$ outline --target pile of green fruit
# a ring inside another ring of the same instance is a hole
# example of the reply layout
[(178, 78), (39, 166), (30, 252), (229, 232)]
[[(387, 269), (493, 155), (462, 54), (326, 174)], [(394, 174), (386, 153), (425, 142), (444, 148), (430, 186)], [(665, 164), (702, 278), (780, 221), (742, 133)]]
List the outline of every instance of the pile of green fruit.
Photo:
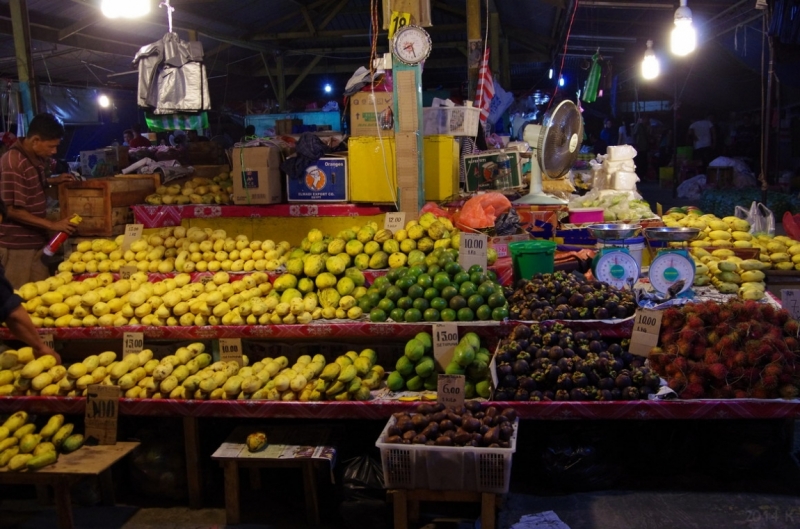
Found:
[(508, 317), (508, 305), (495, 273), (491, 271), (484, 271), (480, 266), (474, 265), (466, 272), (456, 261), (457, 257), (448, 250), (439, 255), (436, 263), (420, 263), (409, 268), (405, 267), (390, 270), (386, 276), (376, 278), (366, 295), (357, 302), (364, 312), (369, 312), (371, 322), (382, 322), (390, 319), (396, 322), (420, 322), (493, 320), (502, 321)]
[(437, 390), (438, 381), (433, 354), (432, 336), (426, 332), (420, 332), (406, 344), (404, 354), (396, 363), (395, 370), (388, 376), (387, 385), (391, 391), (401, 391), (405, 389), (412, 391), (428, 390), (433, 391)]
[(68, 453), (79, 449), (83, 444), (84, 439), (82, 434), (73, 433), (74, 425), (70, 423), (65, 423), (64, 416), (59, 414), (52, 416), (42, 428), (37, 431), (36, 425), (30, 421), (27, 412), (19, 411), (10, 416), (0, 427), (0, 468), (6, 468), (12, 471), (27, 470), (34, 471), (55, 463), (58, 458), (59, 453)]
[(452, 360), (445, 368), (445, 373), (452, 375), (465, 375), (465, 398), (473, 398), (477, 397), (489, 398), (491, 391), (491, 378), (489, 368), (491, 357), (489, 350), (481, 346), (480, 338), (474, 332), (469, 332), (462, 337), (455, 349)]

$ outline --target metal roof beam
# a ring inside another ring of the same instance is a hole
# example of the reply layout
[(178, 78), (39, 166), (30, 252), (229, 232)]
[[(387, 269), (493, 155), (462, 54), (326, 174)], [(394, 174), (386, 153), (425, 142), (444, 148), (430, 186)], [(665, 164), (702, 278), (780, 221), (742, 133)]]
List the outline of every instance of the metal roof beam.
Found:
[(105, 18), (100, 12), (83, 18), (60, 30), (58, 36), (59, 40), (62, 40), (99, 22)]

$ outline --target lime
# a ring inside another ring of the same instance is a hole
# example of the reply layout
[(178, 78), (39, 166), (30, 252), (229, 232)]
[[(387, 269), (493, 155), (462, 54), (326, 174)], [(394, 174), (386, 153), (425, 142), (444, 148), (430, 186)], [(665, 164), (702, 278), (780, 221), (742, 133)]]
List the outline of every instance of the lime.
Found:
[(458, 295), (458, 291), (455, 287), (451, 286), (445, 286), (441, 291), (441, 295), (444, 299), (449, 301), (454, 296)]
[(373, 307), (375, 307), (375, 305), (371, 303), (368, 296), (364, 296), (357, 301), (357, 306), (361, 308), (363, 312), (370, 312)]
[(387, 276), (380, 276), (375, 278), (373, 282), (372, 286), (379, 287), (380, 287), (385, 284), (390, 284), (391, 282)]
[(469, 296), (467, 300), (468, 305), (473, 311), (477, 311), (479, 307), (484, 304), (484, 299), (481, 295), (477, 294), (472, 294), (474, 295)]
[(445, 255), (449, 255), (452, 259), (452, 260), (457, 261), (459, 256), (459, 250), (456, 248), (450, 248), (445, 250)]
[(436, 289), (432, 287), (426, 289), (423, 296), (426, 300), (430, 301), (434, 299), (435, 298), (439, 297), (439, 291)]
[(433, 279), (433, 287), (441, 291), (446, 287), (451, 285), (450, 277), (446, 273), (440, 272), (435, 275)]
[(490, 281), (495, 282), (497, 281), (497, 275), (495, 271), (491, 270), (487, 270), (486, 273)]
[(395, 304), (392, 300), (388, 298), (383, 298), (378, 304), (378, 308), (379, 308), (387, 313), (389, 313), (395, 308)]
[(491, 319), (492, 315), (492, 309), (487, 305), (483, 304), (476, 310), (476, 315), (479, 320), (485, 321)]
[(390, 283), (386, 282), (381, 284), (381, 285), (377, 287), (377, 291), (381, 296), (385, 296), (387, 291), (392, 286)]
[(392, 281), (393, 283), (397, 280), (403, 277), (407, 274), (409, 268), (404, 266), (397, 269), (397, 273), (394, 280)]
[(431, 255), (438, 257), (441, 256), (444, 251), (444, 248), (436, 248), (432, 251)]
[[(399, 273), (402, 268), (395, 268), (389, 270), (386, 275), (381, 277), (385, 277), (388, 282), (393, 283), (400, 277)], [(379, 278), (376, 278), (375, 284), (376, 283), (377, 284)]]
[(411, 285), (415, 284), (416, 279), (411, 276), (405, 276), (397, 281), (395, 285), (400, 288), (403, 292), (407, 291)]
[(457, 311), (467, 306), (466, 300), (463, 296), (457, 295), (452, 297), (449, 301), (449, 307), (452, 309)]
[(414, 284), (409, 287), (407, 294), (413, 299), (420, 298), (424, 295), (424, 291), (423, 287), (417, 284)]
[(423, 318), (424, 316), (425, 321), (432, 322), (436, 322), (440, 320), (440, 311), (434, 308), (429, 308), (424, 311)]
[(382, 296), (378, 293), (369, 293), (365, 296), (369, 301), (372, 307), (379, 305), (378, 304), (383, 296)]
[(417, 309), (412, 308), (406, 311), (404, 317), (404, 321), (409, 322), (419, 322), (422, 318), (422, 313)]
[(485, 274), (481, 272), (474, 272), (470, 273), (470, 281), (471, 281), (477, 285), (481, 284), (487, 280), (487, 278)]
[(404, 321), (404, 316), (405, 312), (404, 310), (399, 308), (396, 308), (391, 311), (389, 316), (392, 320), (396, 322), (400, 322)]
[(459, 273), (463, 271), (462, 267), (456, 262), (451, 261), (446, 264), (445, 269), (445, 270), (449, 275), (454, 276)]
[(421, 311), (424, 311), (430, 307), (429, 301), (424, 298), (420, 297), (421, 298), (414, 299), (412, 307), (417, 309)]
[(433, 284), (433, 280), (429, 274), (424, 273), (417, 277), (417, 284), (424, 288), (430, 288)]
[(403, 296), (403, 290), (396, 286), (391, 286), (386, 293), (386, 298), (390, 299), (390, 300), (395, 302)]
[(454, 276), (453, 281), (456, 285), (461, 285), (461, 284), (469, 281), (469, 276), (470, 275), (465, 272), (459, 272)]
[(474, 313), (471, 308), (465, 307), (457, 310), (457, 316), (459, 321), (474, 321)]
[(397, 300), (397, 308), (404, 309), (402, 310), (407, 310), (411, 308), (413, 304), (413, 299), (407, 296), (404, 296)]
[(370, 311), (370, 322), (385, 322), (387, 318), (386, 312), (379, 308), (375, 308)]
[(457, 317), (457, 313), (453, 309), (448, 308), (441, 310), (440, 315), (442, 321), (451, 322), (456, 321)]
[(446, 255), (443, 255), (438, 258), (437, 264), (440, 268), (445, 269), (447, 264), (453, 261), (453, 259)]
[(428, 267), (427, 274), (433, 277), (438, 273), (441, 271), (441, 267), (439, 267), (439, 266), (435, 264)]
[(469, 281), (461, 283), (459, 290), (460, 295), (466, 298), (468, 298), (473, 295), (477, 293), (477, 288), (473, 282)]
[(488, 281), (483, 281), (485, 282), (480, 283), (477, 293), (486, 298), (490, 297), (495, 291), (494, 284)]
[(475, 264), (470, 267), (468, 271), (470, 274), (477, 273), (483, 273), (483, 268), (479, 265)]
[(504, 307), (499, 307), (495, 308), (492, 312), (492, 319), (496, 321), (502, 321), (508, 318), (509, 314), (508, 309)]
[(440, 297), (435, 297), (437, 298), (432, 299), (430, 303), (431, 307), (440, 311), (441, 311), (447, 308), (448, 304), (446, 300), (444, 298)]
[(423, 263), (420, 263), (413, 266), (408, 271), (417, 277), (421, 274), (426, 272), (427, 270), (427, 265)]
[(500, 307), (506, 304), (505, 296), (500, 292), (496, 292), (489, 296), (487, 301), (489, 306), (492, 308)]
[(380, 289), (378, 287), (372, 286), (367, 289), (367, 294), (375, 292), (376, 293), (380, 293)]

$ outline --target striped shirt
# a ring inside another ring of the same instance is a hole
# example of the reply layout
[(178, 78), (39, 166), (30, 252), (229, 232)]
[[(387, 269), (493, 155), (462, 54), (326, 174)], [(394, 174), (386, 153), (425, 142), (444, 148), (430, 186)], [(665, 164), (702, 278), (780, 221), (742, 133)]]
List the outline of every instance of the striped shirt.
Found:
[[(18, 140), (0, 159), (0, 196), (7, 206), (23, 209), (35, 216), (45, 219), (46, 213), (46, 197), (44, 192), (45, 182), (45, 161), (35, 156), (29, 156), (23, 149), (21, 144)], [(47, 243), (47, 234), (45, 230), (17, 223), (6, 217), (0, 225), (0, 247), (12, 249), (40, 249)]]

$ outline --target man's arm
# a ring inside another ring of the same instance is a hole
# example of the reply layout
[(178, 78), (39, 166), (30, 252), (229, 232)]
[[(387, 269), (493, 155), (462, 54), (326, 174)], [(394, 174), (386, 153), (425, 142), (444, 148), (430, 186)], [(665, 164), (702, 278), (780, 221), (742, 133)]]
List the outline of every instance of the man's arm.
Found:
[(8, 315), (5, 323), (14, 336), (26, 343), (33, 349), (35, 357), (46, 355), (54, 356), (59, 364), (61, 363), (61, 357), (52, 349), (43, 343), (26, 311), (21, 304)]
[(72, 234), (76, 230), (76, 226), (69, 222), (69, 218), (65, 218), (55, 222), (42, 218), (38, 217), (23, 209), (12, 206), (8, 206), (8, 218), (20, 224), (24, 224), (46, 230), (57, 231), (63, 231)]

